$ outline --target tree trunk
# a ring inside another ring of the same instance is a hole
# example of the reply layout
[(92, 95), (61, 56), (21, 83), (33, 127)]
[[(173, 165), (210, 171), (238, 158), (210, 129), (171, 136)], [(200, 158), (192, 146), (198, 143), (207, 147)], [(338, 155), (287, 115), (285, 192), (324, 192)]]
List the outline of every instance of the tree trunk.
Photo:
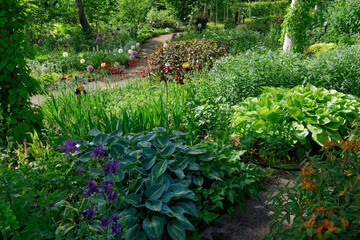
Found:
[(226, 5), (225, 0), (224, 1), (224, 7), (223, 5), (224, 9), (224, 14), (223, 21), (225, 24), (226, 20)]
[(204, 16), (207, 17), (207, 0), (205, 0), (204, 11)]
[[(285, 38), (284, 40), (283, 51), (287, 52), (291, 51), (294, 46), (294, 42), (291, 40), (293, 39), (288, 36), (288, 31), (286, 30)], [(297, 3), (297, 0), (292, 0), (291, 7), (296, 7)]]
[(218, 6), (217, 1), (219, 0), (215, 0), (216, 2), (216, 26), (218, 22)]
[(227, 1), (227, 22), (229, 22), (229, 5), (228, 0)]
[(83, 0), (74, 0), (76, 1), (77, 9), (78, 7), (79, 20), (83, 30), (86, 34), (90, 34), (91, 32), (91, 28), (87, 20), (85, 15), (84, 8), (82, 1)]

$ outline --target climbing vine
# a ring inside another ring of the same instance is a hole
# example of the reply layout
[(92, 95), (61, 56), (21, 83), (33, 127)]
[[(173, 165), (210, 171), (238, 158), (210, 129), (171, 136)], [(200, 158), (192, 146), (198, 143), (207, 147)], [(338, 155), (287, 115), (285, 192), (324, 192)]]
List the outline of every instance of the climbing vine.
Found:
[(37, 109), (32, 107), (28, 97), (35, 94), (38, 86), (37, 81), (29, 76), (26, 58), (30, 58), (34, 55), (25, 40), (25, 37), (22, 31), (27, 25), (28, 18), (25, 14), (26, 11), (21, 7), (19, 1), (13, 0), (0, 0), (0, 5), (1, 9), (0, 14), (0, 57), (1, 55), (0, 65), (0, 142), (7, 137), (12, 138), (17, 141), (22, 142), (27, 132), (32, 131), (41, 127), (42, 121), (41, 115)]
[(310, 25), (312, 21), (311, 10), (314, 9), (315, 5), (319, 0), (297, 0), (294, 7), (290, 7), (282, 25), (282, 35), (281, 39), (284, 40), (286, 32), (294, 44), (293, 50), (296, 52), (303, 52), (304, 48), (307, 44), (306, 37), (306, 28)]

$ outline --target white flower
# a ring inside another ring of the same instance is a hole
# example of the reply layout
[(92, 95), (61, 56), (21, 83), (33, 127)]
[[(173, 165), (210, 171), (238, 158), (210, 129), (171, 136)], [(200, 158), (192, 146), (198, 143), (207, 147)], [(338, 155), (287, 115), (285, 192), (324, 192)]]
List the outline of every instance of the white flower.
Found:
[(140, 43), (136, 43), (136, 46), (139, 47), (140, 45)]
[(200, 22), (198, 25), (199, 28), (203, 26), (202, 25)]
[(169, 33), (167, 32), (170, 32), (170, 30), (171, 29), (167, 28), (166, 27), (165, 32)]
[(120, 49), (118, 50), (119, 54), (123, 53), (123, 49)]
[(130, 49), (128, 51), (129, 54), (132, 54), (133, 51)]
[(67, 39), (71, 39), (71, 37), (68, 33), (66, 36)]
[(68, 53), (67, 52), (63, 52), (63, 57), (68, 57)]
[(166, 48), (168, 48), (170, 46), (166, 43), (164, 43), (163, 47)]
[(81, 59), (80, 62), (80, 63), (84, 64), (82, 63), (85, 63), (85, 59)]
[(136, 47), (134, 45), (130, 48), (133, 50), (135, 50)]

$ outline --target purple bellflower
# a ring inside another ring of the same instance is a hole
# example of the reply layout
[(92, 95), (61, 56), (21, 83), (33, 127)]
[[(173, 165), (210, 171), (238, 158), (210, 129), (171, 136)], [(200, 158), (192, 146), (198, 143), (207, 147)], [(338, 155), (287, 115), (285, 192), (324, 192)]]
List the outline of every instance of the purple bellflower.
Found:
[(87, 194), (86, 192), (85, 197), (87, 197), (91, 196), (92, 193), (99, 193), (98, 187), (95, 181), (93, 179), (90, 183), (90, 181), (89, 177), (87, 177), (87, 181), (88, 185), (83, 188), (84, 192), (80, 195), (83, 197), (86, 189), (88, 189)]
[(90, 151), (92, 152), (91, 157), (93, 158), (97, 158), (98, 156), (105, 157), (108, 155), (106, 151), (103, 147), (104, 146), (101, 145), (97, 146), (94, 150)]
[(69, 153), (74, 153), (76, 151), (80, 152), (79, 148), (76, 145), (80, 143), (80, 141), (74, 142), (70, 139), (65, 142), (65, 145), (59, 147), (59, 149), (66, 149), (66, 155), (71, 154)]

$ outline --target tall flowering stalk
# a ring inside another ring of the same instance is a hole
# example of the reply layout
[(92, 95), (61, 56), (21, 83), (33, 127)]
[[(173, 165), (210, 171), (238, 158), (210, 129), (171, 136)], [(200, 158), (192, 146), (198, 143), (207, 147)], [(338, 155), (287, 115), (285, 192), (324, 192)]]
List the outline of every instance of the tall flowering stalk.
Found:
[(84, 95), (86, 95), (86, 91), (84, 86), (82, 85), (81, 85), (77, 87), (75, 93), (77, 95), (79, 110), (79, 123), (78, 123), (80, 126), (80, 136), (82, 136), (82, 130), (83, 126), (82, 121), (82, 111), (81, 107), (82, 109), (81, 102), (81, 93), (83, 92)]

